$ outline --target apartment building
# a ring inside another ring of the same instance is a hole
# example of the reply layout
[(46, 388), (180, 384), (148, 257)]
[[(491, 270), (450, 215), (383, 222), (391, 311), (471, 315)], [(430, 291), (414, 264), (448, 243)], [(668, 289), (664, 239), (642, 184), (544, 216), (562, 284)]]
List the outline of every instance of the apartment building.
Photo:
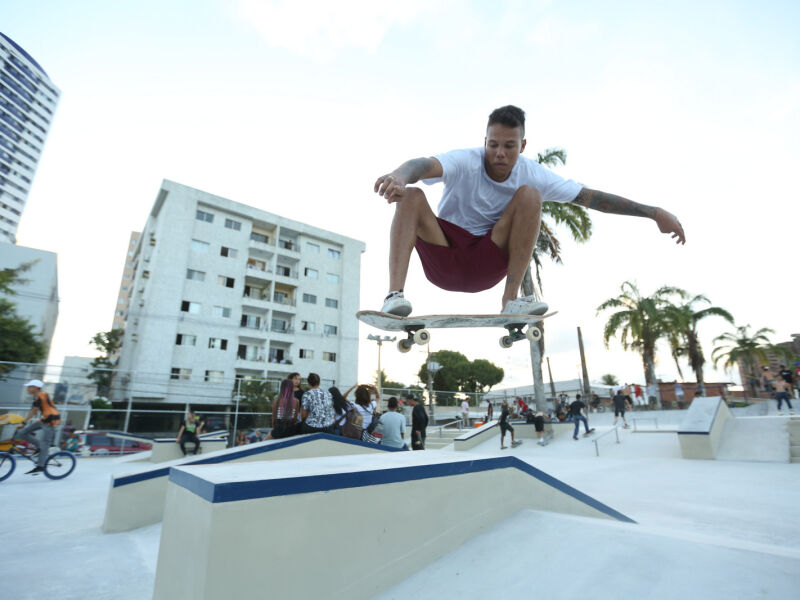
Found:
[(292, 371), (318, 373), (326, 385), (354, 383), (357, 377), (358, 323), (354, 315), (358, 309), (362, 242), (170, 181), (164, 181), (130, 260), (132, 268), (119, 369), (136, 372), (120, 378), (115, 386), (114, 401), (230, 404), (236, 381), (248, 378), (282, 379)]
[(0, 242), (15, 243), (20, 218), (25, 207), (32, 182), (54, 114), (60, 93), (41, 66), (21, 47), (6, 35), (0, 33)]
[(125, 317), (129, 309), (130, 295), (134, 273), (134, 268), (133, 258), (136, 253), (141, 232), (131, 232), (121, 279), (117, 302), (112, 323), (112, 330), (123, 328), (125, 323)]

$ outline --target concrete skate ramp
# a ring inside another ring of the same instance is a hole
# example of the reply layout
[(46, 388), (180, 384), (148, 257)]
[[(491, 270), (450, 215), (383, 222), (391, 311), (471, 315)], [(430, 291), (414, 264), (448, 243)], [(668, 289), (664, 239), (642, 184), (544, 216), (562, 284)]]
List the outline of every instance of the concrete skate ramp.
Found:
[(322, 433), (317, 433), (278, 440), (272, 440), (218, 451), (171, 461), (143, 471), (112, 476), (102, 530), (106, 533), (111, 533), (131, 530), (161, 521), (170, 467), (178, 466), (224, 464), (231, 463), (359, 454), (397, 452), (395, 449)]
[(739, 417), (728, 421), (725, 426), (716, 457), (719, 460), (752, 461), (761, 462), (790, 462), (790, 449), (789, 434), (787, 425), (788, 419), (784, 417)]
[(202, 467), (176, 467), (171, 470), (161, 536), (154, 592), (154, 599), (245, 597), (300, 597), (356, 600), (370, 598), (509, 516), (527, 508), (630, 522), (628, 517), (512, 456), (491, 458), (437, 453), (406, 452), (388, 455), (370, 455)]

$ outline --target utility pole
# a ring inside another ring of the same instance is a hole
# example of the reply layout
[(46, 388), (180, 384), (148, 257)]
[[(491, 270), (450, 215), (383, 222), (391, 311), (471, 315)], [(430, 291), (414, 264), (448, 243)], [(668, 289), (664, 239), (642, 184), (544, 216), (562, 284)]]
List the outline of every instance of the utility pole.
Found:
[(585, 357), (581, 329), (578, 325), (577, 330), (581, 362), (583, 383), (584, 397), (588, 399), (591, 393), (587, 367)]
[[(378, 345), (378, 367), (376, 381), (377, 379), (377, 388), (381, 396), (383, 395), (382, 384), (381, 353), (381, 348), (384, 341), (394, 342), (397, 337), (382, 336), (369, 334), (367, 337), (368, 340), (376, 341)], [(381, 409), (379, 405), (377, 409)]]
[(548, 369), (549, 378), (550, 382), (551, 394), (554, 399), (556, 398), (556, 391), (553, 379), (550, 363), (549, 356), (546, 358)]

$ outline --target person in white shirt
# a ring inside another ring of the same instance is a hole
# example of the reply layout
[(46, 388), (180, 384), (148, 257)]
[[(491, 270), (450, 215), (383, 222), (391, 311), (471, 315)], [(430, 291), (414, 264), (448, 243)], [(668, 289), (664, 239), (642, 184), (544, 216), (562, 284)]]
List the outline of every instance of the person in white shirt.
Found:
[(469, 428), (469, 402), (465, 399), (461, 404), (461, 414), (464, 427)]
[[(449, 152), (432, 157), (412, 159), (375, 181), (374, 190), (390, 204), (396, 204), (390, 235), (389, 270), (389, 291), (381, 311), (403, 316), (410, 314), (413, 306), (404, 296), (404, 288), (412, 249), (416, 248), (426, 276), (434, 285), (449, 291), (476, 292), (491, 288), (505, 278), (500, 310), (505, 312), (538, 314), (546, 313), (547, 305), (517, 295), (539, 233), (543, 202), (571, 203), (608, 213), (645, 217), (654, 220), (661, 232), (669, 234), (681, 244), (685, 243), (684, 231), (677, 218), (661, 208), (643, 205), (615, 195), (591, 189), (556, 175), (534, 160), (521, 156), (525, 149), (525, 112), (509, 104), (490, 113), (483, 147)], [(422, 181), (426, 184), (444, 182), (445, 186), (436, 217), (421, 189), (407, 186)]]
[(388, 411), (382, 414), (377, 430), (383, 434), (379, 445), (408, 450), (408, 446), (404, 443), (404, 437), (406, 426), (406, 420), (404, 416), (397, 412), (398, 406), (398, 399), (395, 397), (389, 397), (387, 404)]

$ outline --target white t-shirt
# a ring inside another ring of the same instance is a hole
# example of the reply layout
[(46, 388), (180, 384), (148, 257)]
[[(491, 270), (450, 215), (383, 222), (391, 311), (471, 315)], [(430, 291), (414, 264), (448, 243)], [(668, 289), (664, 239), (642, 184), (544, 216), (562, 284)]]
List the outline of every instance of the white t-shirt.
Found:
[(363, 420), (362, 427), (365, 429), (371, 424), (372, 420), (372, 416), (376, 408), (376, 401), (371, 401), (368, 409), (359, 404), (354, 402), (354, 404), (359, 414), (361, 414)]
[(469, 413), (469, 405), (467, 401), (463, 401), (461, 405), (461, 410), (462, 414), (466, 414)]
[(538, 189), (544, 201), (564, 203), (573, 201), (584, 186), (572, 180), (566, 180), (533, 160), (521, 155), (507, 179), (502, 182), (496, 182), (489, 177), (484, 166), (484, 147), (460, 149), (434, 156), (443, 167), (443, 177), (422, 180), (428, 185), (444, 181), (445, 187), (438, 208), (438, 216), (478, 236), (486, 234), (500, 218), (503, 212), (517, 190), (524, 185)]

